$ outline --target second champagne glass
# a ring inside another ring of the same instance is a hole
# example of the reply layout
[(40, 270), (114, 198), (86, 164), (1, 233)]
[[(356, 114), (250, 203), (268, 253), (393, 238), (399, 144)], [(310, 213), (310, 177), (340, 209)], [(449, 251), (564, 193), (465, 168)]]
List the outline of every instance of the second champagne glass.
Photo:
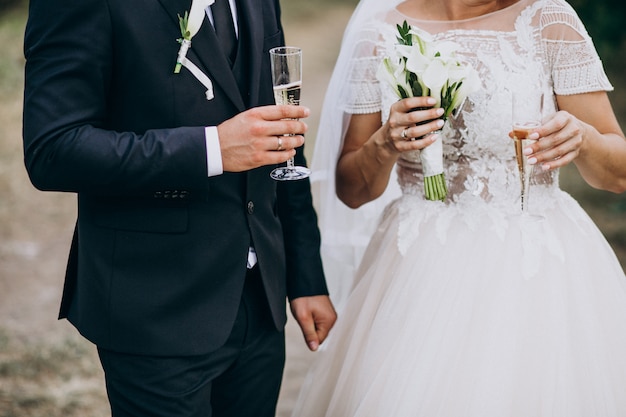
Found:
[(513, 93), (512, 102), (512, 129), (518, 168), (520, 177), (521, 195), (521, 206), (522, 212), (527, 213), (530, 187), (530, 178), (533, 170), (533, 166), (529, 164), (527, 156), (523, 154), (523, 149), (535, 141), (528, 138), (533, 131), (541, 126), (543, 105), (543, 94), (537, 90), (531, 89), (524, 91), (520, 91)]
[[(302, 80), (302, 52), (301, 48), (284, 46), (271, 49), (270, 54), (271, 68), (275, 100), (276, 104), (293, 105), (299, 105), (300, 99)], [(297, 180), (307, 178), (310, 174), (310, 170), (302, 166), (295, 166), (293, 157), (287, 161), (287, 166), (275, 168), (270, 174), (273, 179), (283, 181)]]

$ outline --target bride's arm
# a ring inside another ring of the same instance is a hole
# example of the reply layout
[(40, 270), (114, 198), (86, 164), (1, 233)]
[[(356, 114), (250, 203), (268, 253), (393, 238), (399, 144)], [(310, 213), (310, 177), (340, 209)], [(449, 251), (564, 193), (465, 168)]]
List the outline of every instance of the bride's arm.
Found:
[[(392, 105), (388, 121), (381, 126), (381, 112), (358, 115), (352, 115), (345, 137), (342, 150), (338, 161), (336, 174), (336, 191), (339, 199), (351, 208), (356, 208), (379, 197), (387, 186), (392, 169), (401, 152), (422, 149), (434, 142), (437, 136), (431, 135), (423, 139), (411, 141), (410, 137), (420, 137), (432, 131), (439, 129), (443, 123), (439, 118), (444, 113), (442, 109), (434, 108), (418, 111), (411, 111), (418, 107), (432, 107), (436, 101), (428, 97), (415, 97), (399, 101)], [(433, 121), (416, 127), (416, 123), (427, 120)], [(405, 137), (401, 136), (405, 131)]]
[(594, 92), (582, 94), (556, 96), (560, 111), (540, 129), (541, 140), (536, 143), (535, 154), (536, 164), (545, 169), (554, 169), (574, 162), (585, 181), (593, 187), (618, 193), (626, 191), (626, 140), (613, 111), (606, 92)]
[(531, 156), (539, 167), (546, 169), (555, 169), (574, 162), (585, 181), (593, 187), (618, 193), (626, 191), (626, 140), (613, 111), (606, 91), (614, 90), (604, 71), (603, 65), (592, 41), (574, 9), (563, 1), (542, 9), (541, 28), (547, 62), (550, 66), (559, 112), (540, 129), (541, 138), (533, 147), (535, 154)]

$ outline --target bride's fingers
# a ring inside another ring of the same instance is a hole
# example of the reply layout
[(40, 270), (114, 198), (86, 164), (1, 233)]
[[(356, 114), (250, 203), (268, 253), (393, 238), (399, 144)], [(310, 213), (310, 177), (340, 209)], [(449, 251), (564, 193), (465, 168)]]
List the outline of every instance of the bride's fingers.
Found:
[(532, 150), (525, 150), (528, 156), (528, 160), (530, 164), (541, 166), (542, 169), (548, 170), (562, 167), (570, 163), (578, 156), (583, 140), (581, 127), (577, 120), (567, 116), (565, 112), (560, 112), (560, 118), (556, 117), (541, 129), (545, 136), (541, 137), (536, 143), (532, 145)]
[(432, 97), (426, 96), (422, 96), (418, 97), (411, 97), (397, 101), (392, 107), (393, 108), (395, 107), (399, 112), (404, 113), (408, 113), (412, 111), (417, 108), (430, 108), (436, 104), (436, 100)]
[(529, 157), (528, 162), (532, 165), (538, 165), (544, 170), (550, 170), (562, 167), (572, 162), (579, 154), (579, 148), (572, 143), (572, 141), (567, 141), (558, 146), (552, 147), (546, 150), (537, 153)]
[(404, 134), (406, 140), (414, 140), (419, 139), (433, 132), (442, 128), (445, 122), (441, 119), (435, 118), (437, 119), (432, 120), (427, 123), (422, 124), (418, 125), (410, 125), (403, 130)]
[(390, 125), (387, 129), (387, 142), (398, 152), (402, 152), (414, 150), (420, 150), (430, 145), (437, 139), (438, 135), (432, 133), (442, 128), (444, 124), (443, 119), (436, 119), (420, 125), (412, 125), (408, 126), (400, 125), (393, 126), (390, 120)]
[(545, 171), (552, 170), (563, 167), (567, 165), (573, 161), (576, 157), (575, 153), (570, 152), (563, 155), (552, 160), (541, 164), (541, 169)]
[(437, 133), (433, 134), (428, 134), (429, 132), (419, 137), (408, 137), (407, 139), (403, 139), (395, 143), (395, 148), (400, 152), (419, 150), (423, 149), (435, 142), (439, 136)]
[(431, 97), (412, 97), (396, 101), (390, 108), (390, 121), (399, 125), (408, 125), (439, 117), (443, 114), (442, 110), (440, 115), (436, 108), (432, 107), (437, 103), (435, 99)]
[(403, 115), (402, 122), (408, 126), (418, 125), (422, 125), (426, 122), (432, 121), (441, 118), (444, 113), (444, 108), (428, 108), (426, 109), (414, 110), (410, 112)]

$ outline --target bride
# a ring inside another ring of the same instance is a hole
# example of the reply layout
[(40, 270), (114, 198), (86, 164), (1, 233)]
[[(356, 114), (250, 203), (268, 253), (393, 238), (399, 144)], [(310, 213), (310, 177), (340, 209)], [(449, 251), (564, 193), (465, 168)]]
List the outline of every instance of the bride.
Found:
[[(590, 186), (615, 192), (626, 191), (626, 141), (605, 93), (612, 89), (589, 36), (574, 10), (563, 0), (418, 0), (396, 1), (362, 0), (349, 24), (326, 99), (313, 160), (313, 183), (317, 194), (327, 273), (331, 280), (344, 280), (332, 290), (341, 317), (319, 354), (301, 390), (293, 416), (375, 417), (622, 417), (626, 415), (626, 276), (603, 236), (579, 205), (559, 187), (559, 168), (573, 162)], [(440, 41), (454, 41), (461, 47), (456, 53), (477, 70), (482, 84), (448, 120), (440, 135), (425, 135), (439, 129), (440, 110), (425, 96), (398, 100), (389, 86), (378, 81), (380, 64), (394, 42), (396, 25), (406, 22)], [(531, 212), (542, 217), (536, 221), (520, 215), (520, 184), (511, 132), (511, 99), (513, 92), (539, 89), (545, 96), (543, 124), (536, 130), (537, 141), (525, 150), (534, 169), (530, 193)], [(444, 202), (425, 200), (419, 151), (437, 140), (443, 141), (444, 169), (449, 191)]]

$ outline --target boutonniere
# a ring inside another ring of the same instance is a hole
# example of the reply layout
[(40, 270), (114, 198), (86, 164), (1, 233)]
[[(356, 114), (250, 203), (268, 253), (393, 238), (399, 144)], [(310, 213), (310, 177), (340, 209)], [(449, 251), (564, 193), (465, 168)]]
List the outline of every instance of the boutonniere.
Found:
[(178, 74), (183, 66), (187, 68), (207, 89), (206, 94), (208, 100), (213, 99), (213, 89), (211, 80), (199, 68), (186, 58), (187, 53), (191, 45), (192, 39), (200, 29), (204, 20), (206, 13), (206, 8), (213, 4), (216, 0), (193, 0), (190, 12), (185, 11), (184, 16), (178, 15), (181, 33), (181, 38), (177, 39), (180, 44), (174, 73)]

